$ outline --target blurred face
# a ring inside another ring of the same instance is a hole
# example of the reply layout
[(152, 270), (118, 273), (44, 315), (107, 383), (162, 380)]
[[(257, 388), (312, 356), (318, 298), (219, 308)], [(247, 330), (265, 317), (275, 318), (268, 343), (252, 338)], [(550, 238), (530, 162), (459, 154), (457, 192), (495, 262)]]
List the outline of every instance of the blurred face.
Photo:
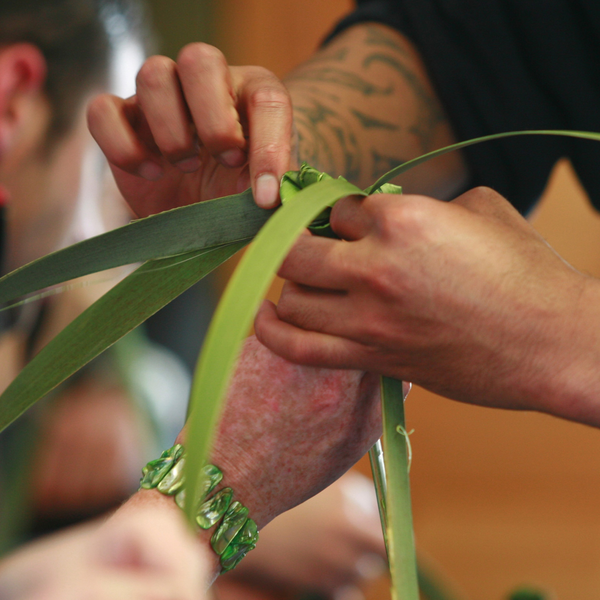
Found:
[[(51, 119), (51, 108), (43, 93), (35, 94), (22, 103), (23, 123), (19, 135), (0, 159), (0, 183), (9, 191), (7, 257), (4, 269), (11, 270), (63, 246), (105, 231), (105, 217), (99, 200), (105, 198), (107, 164), (87, 129), (85, 113), (88, 100), (95, 94), (106, 90), (95, 89), (83, 100), (70, 130), (56, 141), (47, 142), (47, 132)], [(136, 74), (145, 57), (139, 42), (129, 39), (120, 44), (115, 50), (110, 76), (110, 90), (124, 96), (132, 94)]]
[(50, 108), (42, 96), (29, 106), (27, 123), (31, 124), (23, 131), (13, 146), (3, 157), (4, 184), (10, 193), (7, 211), (8, 221), (8, 237), (7, 268), (12, 269), (51, 251), (57, 247), (66, 236), (72, 221), (81, 183), (82, 163), (86, 146), (93, 144), (86, 127), (85, 112), (82, 106), (70, 131), (47, 148), (46, 133), (50, 120)]

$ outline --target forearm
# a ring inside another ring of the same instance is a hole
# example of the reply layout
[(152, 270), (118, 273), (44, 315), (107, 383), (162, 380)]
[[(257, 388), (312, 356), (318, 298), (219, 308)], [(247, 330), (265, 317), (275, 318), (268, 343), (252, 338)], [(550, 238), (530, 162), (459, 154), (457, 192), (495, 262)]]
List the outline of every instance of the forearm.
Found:
[[(396, 165), (414, 157), (456, 141), (442, 107), (430, 83), (423, 64), (411, 43), (397, 32), (385, 26), (370, 23), (349, 28), (286, 78), (285, 83), (292, 97), (298, 140), (299, 159), (333, 175), (342, 175), (364, 188)], [(449, 198), (463, 186), (467, 177), (467, 168), (460, 153), (451, 153), (404, 174), (400, 182), (407, 192), (427, 194), (439, 198)]]

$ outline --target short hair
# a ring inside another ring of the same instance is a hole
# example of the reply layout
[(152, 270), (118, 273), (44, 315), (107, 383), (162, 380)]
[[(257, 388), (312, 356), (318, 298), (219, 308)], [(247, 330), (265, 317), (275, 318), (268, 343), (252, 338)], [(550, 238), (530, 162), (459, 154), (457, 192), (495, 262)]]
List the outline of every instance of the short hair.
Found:
[(52, 109), (52, 118), (48, 133), (48, 141), (54, 141), (70, 129), (84, 96), (96, 86), (106, 86), (112, 51), (121, 36), (132, 34), (144, 41), (147, 25), (144, 11), (137, 0), (0, 0), (0, 45), (24, 42), (31, 43), (40, 49), (47, 63), (47, 74), (45, 90)]

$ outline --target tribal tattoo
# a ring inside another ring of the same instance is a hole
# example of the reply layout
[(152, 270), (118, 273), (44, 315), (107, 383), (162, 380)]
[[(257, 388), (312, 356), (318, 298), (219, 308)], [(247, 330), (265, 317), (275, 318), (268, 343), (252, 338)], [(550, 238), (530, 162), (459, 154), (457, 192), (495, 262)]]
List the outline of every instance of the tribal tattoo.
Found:
[(429, 85), (416, 55), (407, 42), (395, 32), (379, 25), (363, 24), (354, 27), (336, 37), (312, 59), (293, 72), (286, 80), (294, 105), (294, 116), (298, 134), (298, 157), (321, 170), (343, 176), (359, 185), (366, 185), (394, 166), (416, 155), (433, 149), (439, 127), (447, 124), (441, 107)]

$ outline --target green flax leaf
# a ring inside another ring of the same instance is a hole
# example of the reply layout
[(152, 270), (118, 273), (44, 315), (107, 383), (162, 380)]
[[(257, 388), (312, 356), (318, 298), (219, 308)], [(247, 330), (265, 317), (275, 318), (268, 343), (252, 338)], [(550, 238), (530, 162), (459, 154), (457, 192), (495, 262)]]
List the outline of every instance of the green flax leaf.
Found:
[(387, 480), (386, 500), (387, 522), (387, 533), (386, 537), (392, 582), (392, 600), (419, 600), (419, 590), (413, 529), (409, 477), (408, 435), (405, 429), (404, 408), (404, 399), (402, 382), (388, 377), (381, 377), (385, 471)]
[(345, 181), (328, 179), (318, 182), (299, 192), (276, 212), (258, 234), (241, 261), (226, 289), (209, 328), (195, 374), (191, 396), (191, 412), (188, 420), (187, 439), (188, 460), (186, 464), (186, 510), (190, 523), (194, 523), (194, 510), (197, 500), (194, 490), (198, 489), (201, 468), (207, 461), (213, 433), (220, 414), (228, 383), (236, 362), (241, 345), (251, 325), (257, 309), (274, 275), (298, 236), (315, 216), (342, 197), (356, 194), (365, 195), (357, 187)]
[(367, 194), (372, 194), (378, 190), (382, 185), (390, 181), (401, 174), (432, 159), (447, 153), (484, 142), (511, 137), (529, 135), (540, 135), (561, 136), (600, 141), (600, 133), (558, 130), (533, 130), (529, 131), (524, 131), (508, 132), (480, 137), (470, 140), (457, 143), (428, 153), (408, 161), (389, 171), (378, 179), (377, 181), (366, 190)]
[(167, 257), (244, 240), (250, 241), (273, 212), (258, 208), (254, 202), (250, 189), (241, 194), (220, 198), (170, 210), (139, 220), (101, 235), (88, 239), (38, 259), (0, 278), (0, 304), (16, 299), (26, 294), (82, 276), (116, 267), (154, 259)]
[(19, 374), (0, 397), (0, 432), (37, 401), (78, 370), (230, 257), (244, 246), (245, 241), (229, 245), (198, 251), (175, 257), (149, 261), (123, 280), (80, 315), (39, 352), (34, 358)]

